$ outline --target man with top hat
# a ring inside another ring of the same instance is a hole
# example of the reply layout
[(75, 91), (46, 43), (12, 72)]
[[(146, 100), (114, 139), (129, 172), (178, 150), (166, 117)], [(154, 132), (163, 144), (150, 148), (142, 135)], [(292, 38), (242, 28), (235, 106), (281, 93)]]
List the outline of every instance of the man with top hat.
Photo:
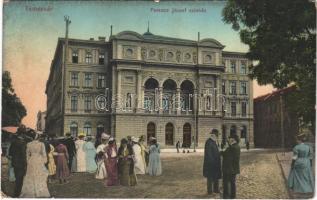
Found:
[(76, 154), (76, 150), (75, 143), (70, 133), (66, 133), (66, 137), (64, 141), (64, 143), (68, 151), (69, 156), (68, 159), (68, 165), (70, 171), (72, 168), (72, 163), (73, 159)]
[(204, 156), (203, 171), (203, 176), (208, 179), (207, 180), (207, 191), (209, 195), (213, 194), (213, 192), (215, 193), (219, 193), (219, 179), (221, 179), (221, 162), (220, 155), (218, 147), (218, 139), (217, 141), (218, 134), (218, 130), (216, 129), (212, 129), (211, 133), (210, 131), (210, 136), (207, 140), (205, 144)]
[(84, 143), (85, 145), (84, 137), (85, 137), (84, 133), (80, 133), (78, 137), (78, 139), (75, 143), (77, 155), (76, 153), (76, 161), (77, 167), (76, 172), (86, 172), (86, 156), (85, 152), (83, 148)]
[(233, 134), (229, 136), (228, 147), (222, 152), (223, 160), (222, 164), (223, 180), (223, 198), (226, 199), (230, 198), (231, 199), (235, 199), (236, 197), (236, 175), (240, 173), (240, 147), (238, 143), (239, 143), (239, 137), (237, 134)]

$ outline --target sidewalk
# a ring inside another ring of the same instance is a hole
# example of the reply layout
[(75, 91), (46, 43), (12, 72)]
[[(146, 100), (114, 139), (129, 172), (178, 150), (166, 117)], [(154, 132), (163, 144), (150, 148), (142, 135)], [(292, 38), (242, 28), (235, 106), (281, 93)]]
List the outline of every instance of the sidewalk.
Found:
[[(280, 153), (276, 153), (276, 157), (279, 164), (281, 168), (282, 174), (285, 181), (285, 186), (287, 187), (287, 183), (289, 172), (290, 174), (292, 159), (293, 153), (291, 152), (284, 152), (286, 153), (281, 152)], [(290, 198), (295, 199), (304, 199), (311, 198), (314, 196), (312, 195), (306, 195), (296, 194), (287, 188), (288, 190)], [(313, 161), (313, 168), (314, 170), (315, 168), (315, 161)], [(313, 170), (313, 173), (315, 177), (315, 171)]]

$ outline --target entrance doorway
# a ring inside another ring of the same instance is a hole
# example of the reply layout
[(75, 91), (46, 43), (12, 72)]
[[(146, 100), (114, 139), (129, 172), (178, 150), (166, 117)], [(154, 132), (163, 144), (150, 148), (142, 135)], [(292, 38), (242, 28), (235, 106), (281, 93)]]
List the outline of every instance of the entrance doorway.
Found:
[(191, 144), (191, 125), (189, 123), (185, 123), (187, 124), (184, 124), (183, 129), (183, 143), (184, 147), (188, 147), (189, 148)]
[(172, 123), (168, 123), (167, 125), (166, 123), (165, 132), (165, 144), (168, 145), (173, 145), (174, 143), (174, 138), (173, 140), (174, 136), (173, 137), (174, 133), (174, 128)]

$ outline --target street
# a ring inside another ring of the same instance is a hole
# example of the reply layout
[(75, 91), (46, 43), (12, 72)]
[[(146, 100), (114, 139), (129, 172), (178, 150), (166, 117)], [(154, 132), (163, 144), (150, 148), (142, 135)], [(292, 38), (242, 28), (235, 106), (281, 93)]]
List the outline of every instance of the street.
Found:
[[(220, 198), (219, 195), (208, 196), (206, 189), (206, 179), (202, 176), (203, 154), (201, 153), (178, 154), (174, 153), (162, 153), (162, 162), (163, 172), (162, 176), (156, 177), (151, 177), (147, 175), (138, 175), (138, 185), (134, 187), (125, 187), (121, 186), (111, 187), (104, 187), (103, 181), (94, 179), (94, 174), (82, 173), (74, 173), (69, 179), (68, 183), (61, 185), (57, 182), (49, 184), (49, 189), (52, 196), (56, 198)], [(251, 151), (241, 153), (241, 172), (237, 179), (237, 198), (251, 198), (282, 199), (289, 198), (282, 175), (281, 171), (276, 158), (276, 152), (272, 151)], [(12, 195), (14, 183), (9, 183), (7, 180), (6, 166), (2, 166), (2, 191), (8, 195)], [(220, 190), (222, 188), (220, 183)]]

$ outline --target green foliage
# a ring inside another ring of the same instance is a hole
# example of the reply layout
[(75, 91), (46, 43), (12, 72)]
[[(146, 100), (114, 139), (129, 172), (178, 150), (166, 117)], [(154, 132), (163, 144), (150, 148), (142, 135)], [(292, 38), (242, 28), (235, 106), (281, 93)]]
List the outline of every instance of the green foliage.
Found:
[(316, 60), (315, 56), (316, 52), (316, 10), (314, 2), (307, 0), (229, 0), (223, 10), (223, 21), (232, 25), (233, 29), (239, 31), (240, 35), (241, 41), (249, 46), (248, 58), (258, 62), (250, 67), (251, 71), (251, 77), (257, 80), (260, 85), (271, 84), (277, 88), (283, 88), (290, 84), (295, 84), (298, 89), (293, 96), (289, 106), (293, 111), (307, 123), (315, 127), (315, 104), (316, 82), (316, 68), (315, 64)]
[(4, 71), (2, 75), (2, 126), (18, 126), (23, 118), (27, 114), (25, 108), (20, 100), (14, 92), (14, 90), (12, 86), (12, 80), (9, 72), (8, 71)]

